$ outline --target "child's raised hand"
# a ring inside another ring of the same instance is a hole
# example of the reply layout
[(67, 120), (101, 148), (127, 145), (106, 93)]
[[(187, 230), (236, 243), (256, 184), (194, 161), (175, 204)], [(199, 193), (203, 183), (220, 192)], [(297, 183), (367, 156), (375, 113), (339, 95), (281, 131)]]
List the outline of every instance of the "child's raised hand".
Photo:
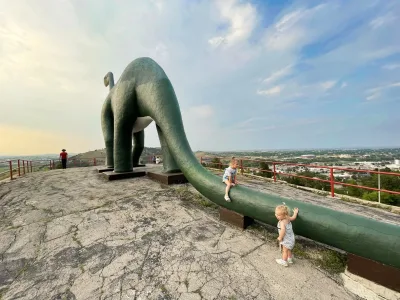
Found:
[(299, 210), (298, 208), (294, 208), (293, 211), (295, 214), (298, 214)]

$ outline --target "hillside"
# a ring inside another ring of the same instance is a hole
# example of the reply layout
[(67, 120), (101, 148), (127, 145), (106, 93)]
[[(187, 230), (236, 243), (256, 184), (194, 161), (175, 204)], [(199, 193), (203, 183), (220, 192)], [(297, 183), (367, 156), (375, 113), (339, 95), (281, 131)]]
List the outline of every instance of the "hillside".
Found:
[[(94, 158), (99, 159), (105, 159), (106, 154), (105, 153), (105, 148), (103, 149), (99, 149), (78, 154), (79, 155), (71, 156), (70, 159), (83, 160), (89, 160)], [(159, 148), (145, 147), (142, 154), (141, 159), (141, 160), (146, 161), (147, 161), (149, 156), (154, 156), (161, 155), (161, 148)]]
[[(105, 149), (99, 149), (91, 151), (90, 151), (83, 153), (78, 154), (70, 157), (70, 159), (77, 160), (92, 160), (93, 158), (100, 159), (105, 159)], [(147, 161), (150, 156), (158, 156), (162, 155), (161, 148), (157, 147), (145, 147), (141, 156), (141, 160), (143, 161)], [(199, 151), (194, 153), (197, 158), (200, 158), (200, 156), (210, 155), (210, 153), (202, 151)]]

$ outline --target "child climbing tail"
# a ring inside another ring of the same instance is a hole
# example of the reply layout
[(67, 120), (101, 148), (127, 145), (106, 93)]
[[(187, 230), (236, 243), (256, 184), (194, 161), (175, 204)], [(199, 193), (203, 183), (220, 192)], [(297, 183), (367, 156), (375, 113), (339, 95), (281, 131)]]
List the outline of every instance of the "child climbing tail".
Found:
[(236, 178), (237, 170), (237, 160), (233, 156), (231, 160), (229, 166), (229, 167), (225, 169), (225, 171), (223, 175), (223, 181), (226, 185), (225, 194), (224, 199), (228, 202), (232, 201), (231, 200), (229, 196), (229, 189), (237, 184)]
[(294, 208), (292, 217), (289, 216), (289, 212), (287, 206), (283, 205), (278, 205), (275, 210), (275, 216), (279, 221), (277, 226), (279, 233), (279, 237), (277, 238), (279, 242), (282, 247), (282, 259), (276, 259), (277, 263), (286, 267), (288, 266), (288, 263), (293, 263), (293, 258), (292, 251), (295, 244), (295, 238), (291, 222), (295, 220), (298, 214), (298, 208)]

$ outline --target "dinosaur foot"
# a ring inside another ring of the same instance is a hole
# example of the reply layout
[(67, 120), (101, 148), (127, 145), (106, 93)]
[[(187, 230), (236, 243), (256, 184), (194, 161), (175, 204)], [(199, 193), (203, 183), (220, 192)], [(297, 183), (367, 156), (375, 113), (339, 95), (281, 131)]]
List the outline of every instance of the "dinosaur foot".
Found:
[(118, 172), (110, 171), (101, 173), (104, 175), (106, 179), (110, 181), (115, 180), (130, 178), (142, 177), (146, 175), (146, 172), (143, 169), (139, 170), (134, 170), (126, 172)]
[(152, 179), (159, 182), (167, 185), (176, 184), (180, 184), (187, 183), (188, 181), (185, 176), (182, 172), (176, 173), (164, 173), (160, 171), (159, 172), (155, 171), (150, 171), (152, 172), (147, 172), (147, 176)]

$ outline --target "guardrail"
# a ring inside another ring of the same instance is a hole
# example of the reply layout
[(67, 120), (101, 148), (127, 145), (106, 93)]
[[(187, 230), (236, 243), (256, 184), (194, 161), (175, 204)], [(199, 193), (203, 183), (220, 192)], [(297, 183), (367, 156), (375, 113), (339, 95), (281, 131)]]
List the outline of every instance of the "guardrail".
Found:
[[(380, 192), (397, 195), (400, 195), (400, 191), (395, 191), (381, 188), (380, 183), (380, 175), (386, 175), (400, 177), (400, 173), (380, 171), (360, 169), (353, 169), (330, 166), (325, 166), (286, 162), (269, 161), (263, 160), (245, 159), (236, 157), (239, 163), (239, 167), (241, 174), (248, 173), (255, 170), (259, 173), (270, 173), (275, 183), (278, 177), (285, 181), (285, 177), (295, 177), (310, 180), (328, 183), (330, 190), (330, 194), (333, 198), (335, 195), (335, 185), (340, 186), (353, 187), (373, 191), (377, 191), (379, 194), (379, 203), (380, 201)], [(377, 187), (364, 186), (362, 185), (348, 183), (335, 180), (335, 171), (353, 173), (376, 174), (378, 175)], [(299, 175), (295, 172), (290, 173), (286, 171), (279, 170), (279, 166), (284, 166), (303, 167), (309, 169), (314, 169), (327, 170), (325, 176), (326, 174), (327, 179)], [(228, 167), (228, 164), (222, 161), (229, 161), (229, 159), (215, 156), (202, 156), (200, 159), (200, 163), (208, 167), (215, 167), (220, 170), (224, 167)], [(272, 169), (263, 169), (259, 167), (261, 163), (272, 166)], [(246, 166), (246, 163), (251, 164), (254, 166)], [(258, 164), (257, 167), (253, 164)]]
[[(322, 190), (329, 191), (331, 196), (335, 198), (335, 186), (350, 187), (378, 192), (378, 201), (381, 202), (381, 193), (385, 193), (395, 195), (400, 195), (400, 184), (398, 190), (393, 190), (381, 188), (380, 176), (395, 176), (400, 179), (400, 173), (371, 170), (362, 169), (353, 169), (331, 166), (324, 166), (312, 164), (293, 163), (289, 162), (270, 161), (258, 159), (238, 158), (240, 174), (249, 173), (263, 174), (260, 176), (269, 177), (275, 182), (278, 180), (289, 181), (294, 178), (298, 178), (325, 183)], [(61, 160), (27, 160), (20, 159), (16, 160), (0, 161), (0, 180), (10, 178), (11, 180), (32, 172), (58, 169), (62, 168)], [(338, 181), (334, 177), (338, 177), (337, 172), (343, 172), (365, 174), (377, 174), (378, 180), (377, 187), (356, 184)], [(67, 168), (96, 166), (105, 164), (105, 157), (96, 157), (91, 159), (73, 158), (68, 159), (67, 164)], [(229, 159), (223, 157), (211, 156), (203, 156), (199, 159), (201, 164), (207, 167), (213, 167), (218, 169), (222, 169), (228, 166)], [(327, 178), (311, 177), (297, 174), (295, 171), (289, 172), (287, 167), (302, 167), (308, 169), (319, 169), (320, 173)], [(149, 163), (154, 163), (154, 156), (142, 157), (142, 161)], [(267, 170), (260, 167), (261, 163), (266, 164)], [(159, 158), (162, 164), (162, 155), (155, 156)], [(321, 173), (322, 169), (327, 171)], [(264, 175), (271, 174), (268, 176)]]
[(0, 161), (0, 166), (2, 171), (0, 173), (0, 180), (7, 179), (5, 178), (15, 179), (17, 176), (20, 177), (26, 174), (46, 169), (51, 169), (51, 160), (33, 160), (17, 159), (19, 160), (14, 160)]

